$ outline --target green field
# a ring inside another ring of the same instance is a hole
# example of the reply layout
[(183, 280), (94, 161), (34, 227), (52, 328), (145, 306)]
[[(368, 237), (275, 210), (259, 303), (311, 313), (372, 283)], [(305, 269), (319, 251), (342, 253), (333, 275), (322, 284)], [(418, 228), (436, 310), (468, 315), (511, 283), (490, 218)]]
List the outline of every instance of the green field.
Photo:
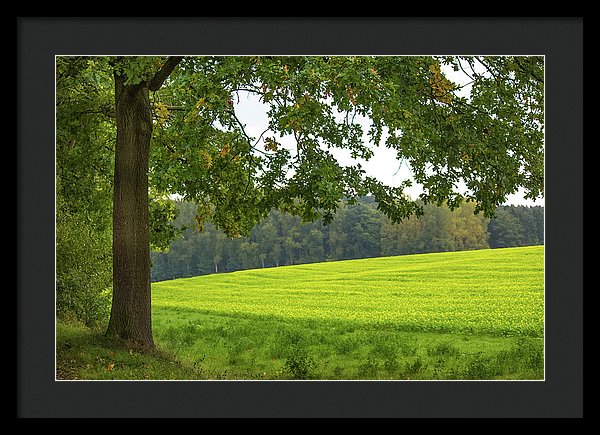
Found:
[(355, 260), (244, 271), (153, 283), (153, 322), (157, 345), (174, 353), (178, 359), (197, 368), (204, 377), (222, 379), (543, 379), (544, 292), (543, 246), (428, 254)]
[(66, 378), (91, 379), (375, 379), (544, 379), (544, 251), (542, 246), (528, 247), (415, 255), (323, 263), (244, 271), (152, 283), (153, 329), (158, 352), (154, 357), (134, 352), (104, 339), (99, 330), (85, 332), (71, 325), (57, 324), (58, 368)]

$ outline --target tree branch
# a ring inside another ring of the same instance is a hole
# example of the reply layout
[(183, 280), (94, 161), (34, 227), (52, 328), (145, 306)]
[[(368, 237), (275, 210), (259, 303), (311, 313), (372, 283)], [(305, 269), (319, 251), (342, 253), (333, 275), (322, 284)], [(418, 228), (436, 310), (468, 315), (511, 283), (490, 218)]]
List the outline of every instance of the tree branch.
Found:
[(467, 73), (463, 67), (460, 58), (458, 61), (458, 65), (461, 70), (462, 70), (464, 74), (468, 76), (472, 81), (471, 83), (475, 81), (475, 77), (474, 79), (470, 74)]
[(115, 111), (113, 107), (103, 106), (102, 106), (96, 110), (86, 110), (78, 112), (78, 113), (83, 114), (102, 114), (110, 118), (115, 118)]
[(262, 132), (260, 136), (257, 140), (254, 145), (252, 144), (251, 139), (245, 130), (245, 127), (236, 115), (235, 112), (230, 113), (238, 125), (248, 144), (251, 149), (261, 153), (265, 155), (267, 155), (268, 154), (264, 152), (256, 147), (256, 146), (260, 140), (260, 139), (268, 129)]
[(171, 111), (184, 111), (189, 110), (184, 106), (179, 106), (165, 105), (166, 109), (170, 110)]
[(544, 79), (543, 77), (539, 77), (533, 70), (534, 69), (529, 69), (525, 68), (521, 61), (519, 57), (515, 57), (514, 61), (520, 69), (523, 72), (530, 75), (531, 77), (537, 81), (542, 84), (544, 84)]
[[(171, 152), (174, 155), (176, 155), (176, 152), (174, 148), (170, 145), (165, 142), (163, 142), (163, 144), (167, 150)], [(177, 157), (180, 162), (181, 163), (186, 165), (188, 164), (187, 159), (186, 159), (183, 157)]]
[(183, 58), (182, 56), (170, 56), (162, 66), (155, 74), (153, 78), (148, 82), (148, 87), (151, 91), (155, 91), (159, 90), (162, 85), (167, 78), (172, 72), (177, 65)]
[(476, 57), (477, 61), (486, 68), (487, 71), (492, 75), (496, 82), (500, 82), (501, 80), (498, 74), (499, 74), (498, 71), (493, 69), (490, 65), (483, 61), (482, 57)]

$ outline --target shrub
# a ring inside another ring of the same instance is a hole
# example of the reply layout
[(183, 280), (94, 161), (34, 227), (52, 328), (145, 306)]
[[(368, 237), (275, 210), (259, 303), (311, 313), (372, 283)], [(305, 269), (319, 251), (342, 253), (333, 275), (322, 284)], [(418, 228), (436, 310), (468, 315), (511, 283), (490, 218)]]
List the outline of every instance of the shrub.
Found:
[(110, 230), (96, 228), (87, 217), (84, 212), (78, 213), (69, 213), (61, 207), (62, 201), (57, 197), (56, 246), (56, 313), (59, 318), (66, 318), (73, 317), (82, 321), (89, 326), (108, 319), (112, 282), (112, 267), (111, 234)]
[(293, 346), (284, 364), (284, 370), (291, 375), (292, 379), (296, 379), (301, 380), (310, 378), (311, 372), (315, 366), (315, 362), (309, 354), (307, 349), (302, 346)]

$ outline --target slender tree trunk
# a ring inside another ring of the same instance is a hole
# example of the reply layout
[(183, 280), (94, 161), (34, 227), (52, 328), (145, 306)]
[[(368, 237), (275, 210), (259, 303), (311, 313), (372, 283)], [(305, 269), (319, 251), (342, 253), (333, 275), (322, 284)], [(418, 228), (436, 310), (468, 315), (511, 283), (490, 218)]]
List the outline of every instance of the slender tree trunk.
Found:
[(125, 76), (115, 74), (115, 110), (117, 129), (115, 160), (113, 208), (113, 293), (111, 315), (106, 335), (119, 337), (143, 346), (154, 347), (151, 324), (151, 301), (148, 200), (148, 169), (152, 122), (148, 85), (144, 82), (136, 85), (125, 85)]

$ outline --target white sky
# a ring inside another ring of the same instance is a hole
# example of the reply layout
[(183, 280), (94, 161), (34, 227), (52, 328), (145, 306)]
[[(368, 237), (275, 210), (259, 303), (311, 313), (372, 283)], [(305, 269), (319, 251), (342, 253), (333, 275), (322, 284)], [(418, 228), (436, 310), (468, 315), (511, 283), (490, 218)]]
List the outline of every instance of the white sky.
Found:
[[(351, 159), (349, 150), (333, 149), (329, 150), (343, 167), (359, 162), (368, 175), (375, 177), (382, 182), (391, 186), (396, 186), (406, 179), (413, 179), (407, 163), (402, 163), (397, 159), (395, 150), (380, 146), (375, 147), (371, 146), (374, 152), (373, 156), (368, 162), (361, 159)], [(255, 95), (240, 92), (240, 97), (235, 106), (236, 114), (245, 127), (247, 134), (256, 140), (268, 126), (267, 105), (261, 103)], [(544, 199), (530, 200), (523, 199), (523, 191), (509, 196), (506, 204), (519, 205), (544, 205)], [(456, 72), (449, 68), (442, 67), (443, 71), (449, 79), (458, 84), (466, 84), (469, 79), (465, 80), (463, 72)], [(421, 187), (413, 181), (413, 186), (405, 191), (414, 199), (422, 192)], [(291, 136), (276, 139), (283, 145), (295, 151), (295, 144)], [(366, 120), (361, 122), (357, 114), (355, 120), (362, 123), (365, 134), (365, 142), (369, 124)], [(467, 86), (459, 92), (469, 92), (471, 86)], [(269, 136), (269, 131), (264, 135)]]

